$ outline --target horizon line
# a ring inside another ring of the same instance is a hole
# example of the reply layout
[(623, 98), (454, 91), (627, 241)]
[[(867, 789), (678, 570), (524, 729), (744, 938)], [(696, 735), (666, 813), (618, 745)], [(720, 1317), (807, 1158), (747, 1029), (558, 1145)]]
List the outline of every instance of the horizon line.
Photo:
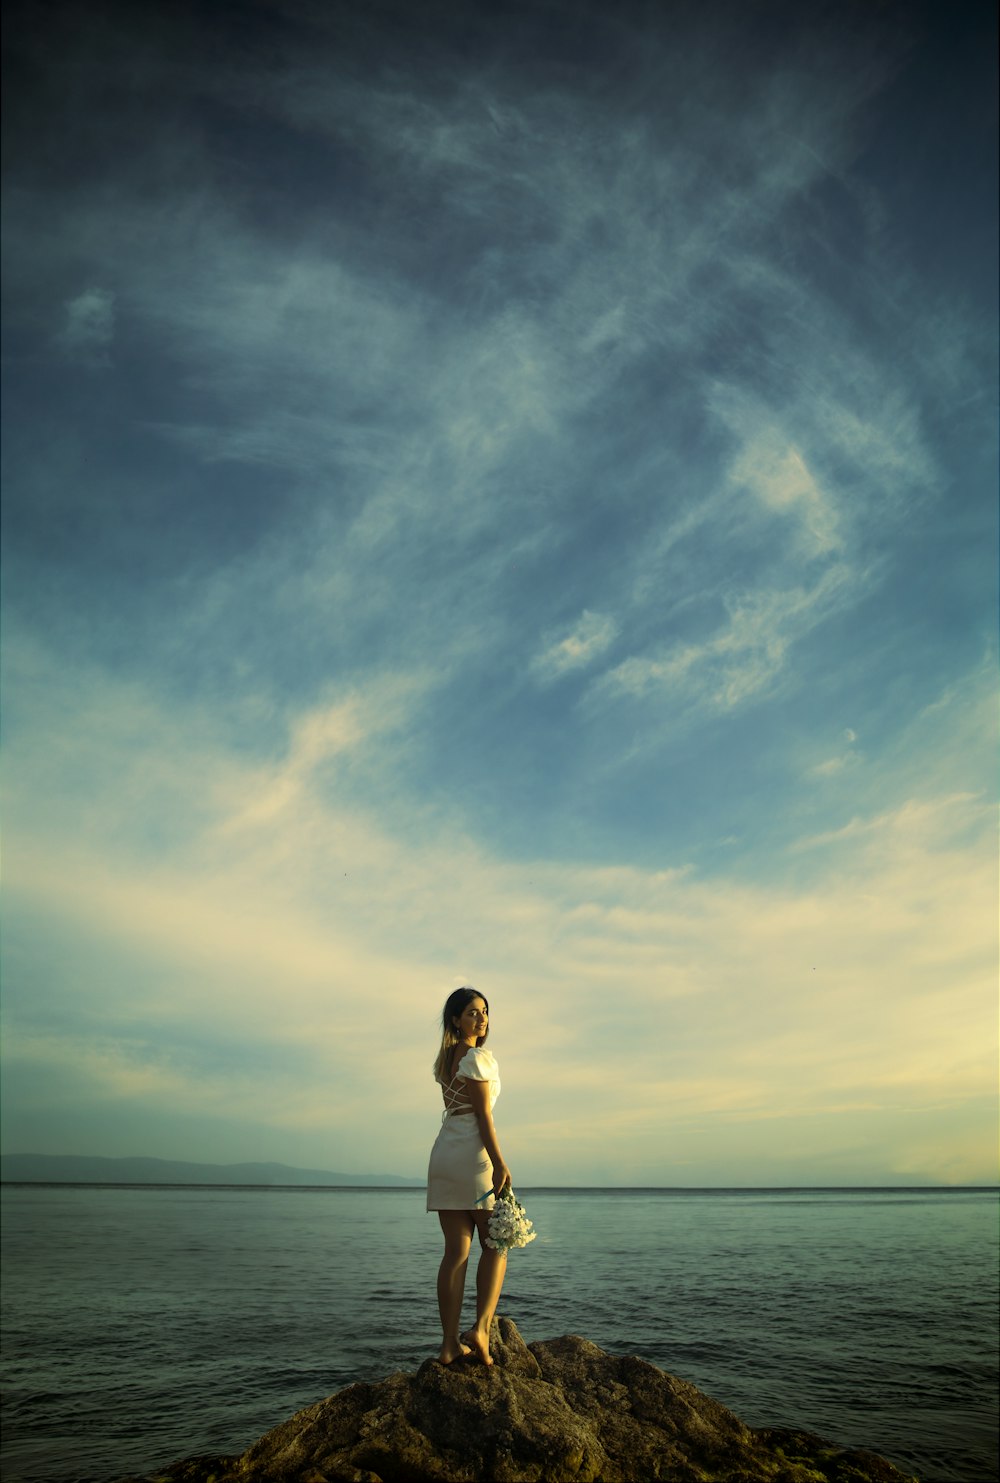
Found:
[[(1000, 1184), (969, 1183), (905, 1185), (886, 1184), (814, 1185), (691, 1185), (523, 1184), (518, 1187), (524, 1191), (672, 1191), (682, 1193), (712, 1193), (859, 1192), (955, 1192), (976, 1191), (1000, 1193)], [(426, 1182), (407, 1182), (392, 1184), (352, 1184), (348, 1182), (317, 1184), (295, 1184), (197, 1181), (153, 1181), (29, 1179), (0, 1179), (0, 1187), (88, 1187), (92, 1188), (193, 1189), (334, 1190), (417, 1192), (426, 1189)]]

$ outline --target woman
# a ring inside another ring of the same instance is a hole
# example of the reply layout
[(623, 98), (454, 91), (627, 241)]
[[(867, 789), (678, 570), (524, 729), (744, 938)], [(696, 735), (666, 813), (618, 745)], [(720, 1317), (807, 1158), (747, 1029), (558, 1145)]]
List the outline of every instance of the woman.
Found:
[[(433, 1073), (442, 1088), (445, 1109), (440, 1130), (429, 1159), (427, 1209), (438, 1213), (446, 1247), (439, 1271), (437, 1289), (443, 1336), (439, 1359), (444, 1366), (471, 1352), (486, 1366), (493, 1363), (489, 1353), (490, 1327), (505, 1276), (506, 1255), (487, 1246), (489, 1213), (497, 1196), (512, 1179), (499, 1147), (491, 1111), (501, 1088), (497, 1064), (491, 1053), (481, 1048), (488, 1035), (488, 1003), (472, 986), (455, 989), (444, 1005), (442, 1042)], [(477, 1315), (475, 1324), (460, 1337), (459, 1325), (473, 1231), (478, 1231), (481, 1248), (477, 1274)]]

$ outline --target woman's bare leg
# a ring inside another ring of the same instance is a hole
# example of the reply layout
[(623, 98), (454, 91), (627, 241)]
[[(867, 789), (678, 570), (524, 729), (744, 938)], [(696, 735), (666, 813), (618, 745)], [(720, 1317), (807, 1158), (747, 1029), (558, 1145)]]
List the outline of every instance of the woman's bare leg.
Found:
[(448, 1364), (470, 1350), (458, 1339), (466, 1274), (474, 1225), (471, 1213), (458, 1210), (438, 1211), (445, 1242), (445, 1251), (439, 1268), (437, 1290), (443, 1337), (439, 1358), (441, 1364)]
[(462, 1338), (485, 1365), (493, 1364), (489, 1354), (489, 1340), (491, 1324), (499, 1300), (506, 1269), (507, 1256), (486, 1245), (488, 1230), (489, 1212), (476, 1211), (474, 1217), (479, 1236), (481, 1249), (477, 1273), (477, 1316), (475, 1325), (463, 1334)]

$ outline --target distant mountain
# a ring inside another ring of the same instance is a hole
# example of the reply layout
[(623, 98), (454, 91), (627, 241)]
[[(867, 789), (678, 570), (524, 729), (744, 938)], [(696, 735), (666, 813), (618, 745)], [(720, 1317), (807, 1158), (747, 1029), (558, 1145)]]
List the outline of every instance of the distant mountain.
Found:
[(91, 1156), (8, 1154), (0, 1156), (0, 1181), (38, 1183), (163, 1184), (288, 1186), (422, 1186), (425, 1180), (388, 1174), (349, 1174), (320, 1170), (301, 1169), (275, 1162), (218, 1165), (144, 1157), (107, 1158)]

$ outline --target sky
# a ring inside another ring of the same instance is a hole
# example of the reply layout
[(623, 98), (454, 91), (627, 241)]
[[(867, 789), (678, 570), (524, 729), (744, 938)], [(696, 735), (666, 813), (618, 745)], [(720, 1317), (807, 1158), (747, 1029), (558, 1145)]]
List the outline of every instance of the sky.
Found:
[(420, 1178), (441, 1116), (432, 1074), (445, 995), (468, 982), (488, 997), (503, 1089), (494, 1117), (515, 1185), (947, 1185), (996, 1181), (997, 304), (995, 12), (989, 3), (860, 4), (312, 3), (12, 4), (7, 5), (4, 212), (4, 1151), (247, 1161)]

